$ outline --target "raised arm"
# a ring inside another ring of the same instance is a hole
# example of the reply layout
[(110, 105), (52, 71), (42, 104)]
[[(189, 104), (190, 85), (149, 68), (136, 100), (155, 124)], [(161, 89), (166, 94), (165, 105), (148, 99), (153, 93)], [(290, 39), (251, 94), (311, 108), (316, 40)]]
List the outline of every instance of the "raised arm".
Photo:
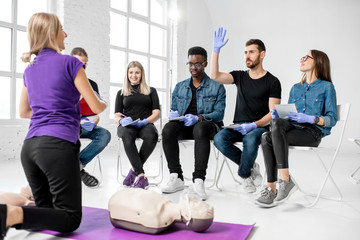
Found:
[(85, 100), (88, 104), (90, 108), (94, 113), (98, 114), (104, 111), (106, 107), (106, 103), (98, 98), (92, 88), (88, 80), (84, 70), (83, 68), (80, 68), (77, 74), (74, 82), (76, 87)]
[(232, 84), (234, 81), (233, 77), (230, 73), (219, 72), (219, 57), (220, 49), (227, 43), (229, 39), (225, 40), (224, 39), (226, 34), (226, 30), (222, 28), (219, 28), (218, 31), (214, 31), (213, 51), (212, 53), (210, 65), (210, 78), (213, 80), (223, 84)]

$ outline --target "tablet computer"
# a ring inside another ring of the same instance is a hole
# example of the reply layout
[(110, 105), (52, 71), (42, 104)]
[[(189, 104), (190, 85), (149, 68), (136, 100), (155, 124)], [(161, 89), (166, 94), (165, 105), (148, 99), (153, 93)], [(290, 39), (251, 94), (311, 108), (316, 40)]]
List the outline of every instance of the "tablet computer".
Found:
[(232, 125), (224, 126), (222, 127), (228, 129), (233, 129), (237, 128), (241, 126), (241, 124), (230, 124)]
[(291, 112), (297, 112), (297, 110), (295, 104), (275, 104), (275, 107), (278, 114), (280, 118), (288, 118), (288, 116), (290, 113)]
[(131, 122), (125, 125), (122, 126), (124, 127), (128, 126), (132, 125), (132, 124), (137, 122), (141, 120), (140, 119), (139, 117), (138, 119), (134, 120)]
[(184, 116), (180, 116), (172, 119), (169, 119), (169, 121), (178, 121), (186, 117)]

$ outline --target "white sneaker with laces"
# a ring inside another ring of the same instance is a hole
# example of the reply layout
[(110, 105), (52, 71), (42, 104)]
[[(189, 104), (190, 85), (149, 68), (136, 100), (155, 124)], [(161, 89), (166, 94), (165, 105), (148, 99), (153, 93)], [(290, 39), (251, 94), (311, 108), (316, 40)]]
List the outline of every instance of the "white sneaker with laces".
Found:
[(198, 178), (196, 178), (195, 180), (194, 178), (194, 182), (193, 187), (194, 185), (194, 190), (196, 193), (201, 199), (201, 200), (205, 201), (207, 199), (207, 195), (205, 191), (205, 187), (204, 182), (202, 179)]
[(170, 178), (168, 182), (165, 186), (161, 186), (161, 189), (163, 193), (176, 193), (174, 192), (180, 191), (184, 189), (184, 181), (183, 181), (179, 178), (177, 173), (171, 173), (170, 176)]
[(254, 163), (253, 168), (251, 170), (251, 179), (252, 179), (255, 186), (258, 187), (260, 186), (263, 180), (263, 178), (260, 172), (260, 167), (258, 163)]
[(243, 179), (243, 187), (244, 191), (248, 193), (252, 193), (256, 192), (256, 188), (252, 179), (251, 176), (250, 177)]

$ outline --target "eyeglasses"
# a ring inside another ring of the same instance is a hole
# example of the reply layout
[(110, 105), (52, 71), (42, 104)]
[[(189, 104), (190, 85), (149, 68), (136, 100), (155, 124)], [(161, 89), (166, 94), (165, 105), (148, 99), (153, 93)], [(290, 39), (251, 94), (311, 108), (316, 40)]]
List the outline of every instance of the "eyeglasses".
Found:
[(300, 59), (300, 60), (304, 62), (307, 61), (308, 58), (313, 59), (314, 59), (314, 58), (308, 55), (305, 55), (305, 56)]
[(202, 63), (194, 63), (188, 62), (185, 64), (189, 66), (189, 68), (194, 67), (198, 69), (199, 69), (207, 62), (205, 61)]

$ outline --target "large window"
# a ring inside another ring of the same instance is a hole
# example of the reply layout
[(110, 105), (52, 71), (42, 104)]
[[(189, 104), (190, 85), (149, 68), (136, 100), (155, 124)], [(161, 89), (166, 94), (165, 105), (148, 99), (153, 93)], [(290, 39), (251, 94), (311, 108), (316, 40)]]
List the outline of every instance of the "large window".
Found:
[(20, 58), (23, 52), (28, 51), (29, 46), (28, 45), (26, 31), (27, 23), (31, 15), (36, 12), (47, 12), (47, 0), (1, 0), (0, 3), (0, 70), (0, 83), (3, 91), (0, 97), (0, 120), (5, 121), (14, 122), (14, 120), (19, 118), (18, 111), (19, 98), (23, 83), (22, 78), (23, 71), (26, 67), (26, 64), (22, 62)]
[[(168, 109), (169, 102), (168, 71), (169, 66), (168, 45), (168, 36), (169, 28), (167, 22), (167, 0), (111, 0), (110, 21), (110, 114), (109, 118), (113, 118), (114, 112), (114, 105), (117, 92), (122, 88), (128, 63), (134, 60), (138, 61), (144, 66), (147, 83), (151, 86), (156, 88), (157, 90), (162, 108), (164, 110)], [(166, 115), (163, 110), (163, 117)]]

